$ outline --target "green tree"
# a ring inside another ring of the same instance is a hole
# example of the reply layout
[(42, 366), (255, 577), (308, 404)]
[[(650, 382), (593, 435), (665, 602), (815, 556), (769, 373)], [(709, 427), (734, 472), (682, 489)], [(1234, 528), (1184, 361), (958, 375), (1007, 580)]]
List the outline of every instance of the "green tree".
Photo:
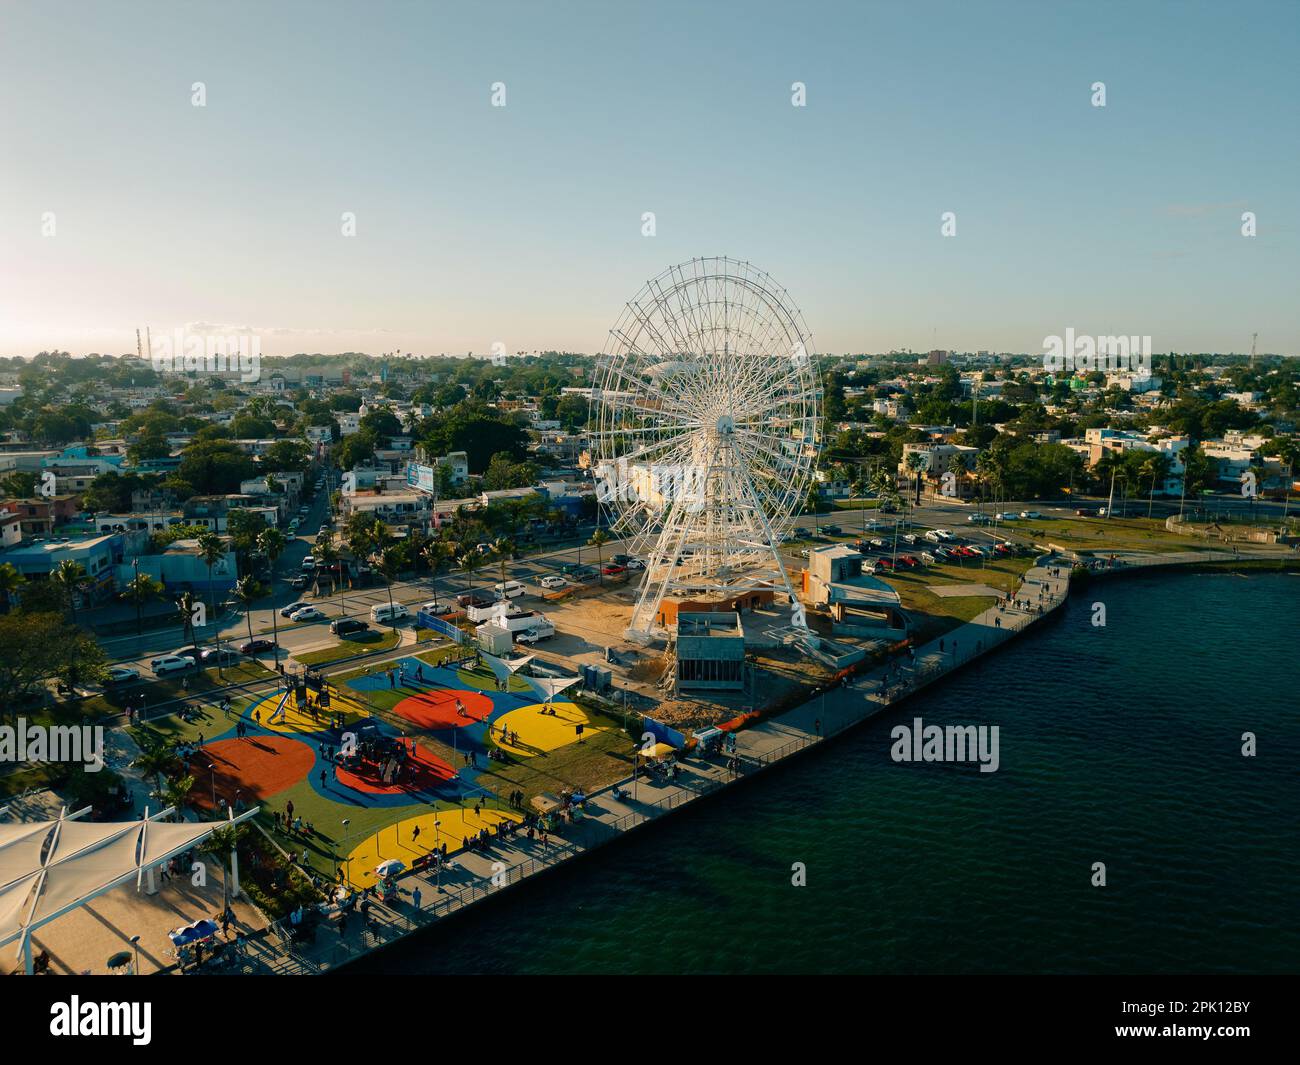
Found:
[(75, 614), (76, 597), (89, 580), (88, 574), (80, 563), (66, 558), (57, 564), (50, 578), (58, 588), (63, 601), (67, 618), (70, 622)]
[[(268, 561), (271, 586), (270, 593), (274, 599), (275, 564), (287, 546), (286, 538), (280, 530), (273, 528), (267, 528), (260, 533), (257, 540), (258, 548)], [(271, 612), (273, 624), (274, 661), (275, 669), (279, 669), (278, 620), (279, 612), (273, 608)]]
[(164, 592), (164, 585), (147, 573), (137, 573), (131, 580), (127, 582), (122, 593), (123, 599), (134, 604), (136, 613), (137, 625), (137, 636), (142, 635), (142, 606), (145, 602), (161, 598)]
[(588, 541), (589, 545), (596, 547), (598, 558), (598, 580), (603, 586), (603, 547), (609, 540), (608, 535), (602, 529), (596, 529)]
[(25, 582), (25, 577), (12, 563), (4, 562), (0, 564), (0, 615), (8, 614), (18, 597), (19, 590)]

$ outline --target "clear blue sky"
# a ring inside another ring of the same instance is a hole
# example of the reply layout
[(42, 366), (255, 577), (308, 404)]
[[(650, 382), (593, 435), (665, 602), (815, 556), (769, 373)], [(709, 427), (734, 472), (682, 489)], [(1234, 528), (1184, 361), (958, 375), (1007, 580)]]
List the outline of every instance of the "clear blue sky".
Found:
[[(1046, 333), (1151, 334), (1155, 350), (1247, 350), (1254, 330), (1264, 351), (1300, 352), (1297, 192), (1300, 188), (1300, 3), (862, 3), (752, 2), (230, 3), (9, 1), (0, 12), (0, 354), (133, 349), (137, 325), (163, 331), (194, 322), (257, 329), (266, 353), (346, 350), (484, 353), (492, 346), (598, 351), (625, 300), (666, 265), (701, 254), (749, 258), (790, 289), (823, 352), (945, 348), (1038, 351)], [(1240, 236), (1242, 210), (1257, 212), (1259, 236)], [(941, 212), (957, 212), (957, 237), (940, 237)], [(807, 108), (790, 106), (791, 82), (807, 83)], [(340, 236), (341, 212), (356, 212), (358, 236)], [(192, 82), (206, 82), (207, 108), (190, 106)], [(1090, 106), (1092, 82), (1106, 82), (1107, 107)], [(507, 107), (490, 107), (490, 85), (505, 82)], [(644, 211), (656, 213), (657, 236), (640, 235)], [(57, 236), (40, 235), (45, 211), (55, 212)]]

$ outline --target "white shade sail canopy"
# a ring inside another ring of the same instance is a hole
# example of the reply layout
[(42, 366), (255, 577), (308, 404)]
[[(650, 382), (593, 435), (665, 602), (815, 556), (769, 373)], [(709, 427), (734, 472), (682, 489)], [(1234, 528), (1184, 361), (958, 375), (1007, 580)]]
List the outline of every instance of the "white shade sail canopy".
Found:
[[(209, 822), (161, 823), (149, 817), (133, 822), (103, 823), (80, 822), (63, 815), (54, 820), (0, 824), (0, 946), (26, 938), (39, 927), (130, 880), (139, 880), (145, 871), (198, 844), (216, 831), (255, 815), (256, 808), (234, 818)], [(170, 809), (153, 817), (165, 816)]]
[(559, 693), (580, 682), (581, 678), (577, 677), (563, 678), (540, 678), (526, 675), (523, 679), (528, 683), (543, 701), (549, 702)]
[(534, 656), (529, 655), (518, 659), (506, 659), (480, 651), (480, 656), (486, 661), (499, 683), (504, 685), (510, 676), (517, 672), (533, 660)]

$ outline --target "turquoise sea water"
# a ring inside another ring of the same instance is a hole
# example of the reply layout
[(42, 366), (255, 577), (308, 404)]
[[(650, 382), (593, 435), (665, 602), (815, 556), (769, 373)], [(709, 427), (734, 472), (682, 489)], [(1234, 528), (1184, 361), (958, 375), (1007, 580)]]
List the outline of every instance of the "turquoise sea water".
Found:
[[(1281, 972), (1300, 965), (1300, 575), (1126, 577), (1076, 593), (1062, 616), (928, 693), (788, 766), (780, 767), (354, 967), (352, 971), (415, 973)], [(982, 775), (972, 766), (892, 763), (889, 729), (919, 715), (928, 723), (999, 725), (1001, 769)], [(1092, 863), (1106, 863), (1107, 887), (1090, 886)], [(1240, 754), (1245, 731), (1258, 736), (1257, 758)], [(790, 886), (795, 861), (807, 867), (807, 887)], [(1106, 605), (1106, 627), (1091, 625), (1093, 602)]]

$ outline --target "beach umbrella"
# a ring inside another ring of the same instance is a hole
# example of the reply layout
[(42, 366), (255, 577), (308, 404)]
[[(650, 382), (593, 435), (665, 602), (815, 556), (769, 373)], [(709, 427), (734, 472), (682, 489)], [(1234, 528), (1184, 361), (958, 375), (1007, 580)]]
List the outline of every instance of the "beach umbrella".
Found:
[(376, 869), (376, 874), (382, 878), (393, 876), (405, 871), (406, 867), (402, 861), (395, 859), (391, 859), (383, 862)]

